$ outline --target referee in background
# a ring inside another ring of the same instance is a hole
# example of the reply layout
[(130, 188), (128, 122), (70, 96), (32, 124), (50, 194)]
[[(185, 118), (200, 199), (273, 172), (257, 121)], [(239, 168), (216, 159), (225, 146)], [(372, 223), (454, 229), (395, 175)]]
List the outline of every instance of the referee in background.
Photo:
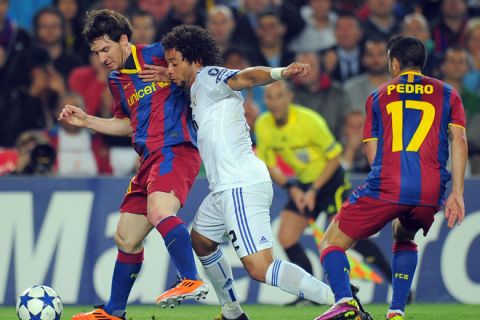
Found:
[[(289, 199), (281, 214), (280, 228), (278, 238), (290, 261), (298, 265), (308, 272), (313, 274), (312, 266), (303, 247), (299, 241), (310, 220), (316, 220), (321, 212), (326, 211), (329, 220), (338, 212), (349, 193), (351, 185), (340, 164), (340, 158), (343, 148), (336, 140), (323, 117), (313, 110), (292, 103), (293, 95), (285, 81), (278, 81), (269, 85), (265, 89), (265, 103), (269, 111), (261, 115), (255, 123), (255, 130), (257, 141), (257, 155), (266, 163), (273, 181), (284, 188), (289, 195)], [(354, 250), (363, 255), (367, 262), (374, 264), (381, 270), (387, 281), (391, 281), (391, 267), (377, 246), (372, 241), (359, 241)], [(285, 164), (291, 168), (295, 174), (294, 178), (287, 177), (281, 167)], [(288, 305), (308, 305), (313, 303), (299, 298)]]

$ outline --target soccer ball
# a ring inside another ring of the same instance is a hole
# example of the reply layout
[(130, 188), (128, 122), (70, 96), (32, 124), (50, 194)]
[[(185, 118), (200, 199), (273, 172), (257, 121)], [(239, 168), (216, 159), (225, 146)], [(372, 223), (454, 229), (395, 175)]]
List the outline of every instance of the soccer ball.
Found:
[(60, 320), (63, 309), (63, 305), (61, 300), (57, 293), (50, 287), (42, 285), (37, 285), (27, 289), (18, 297), (16, 307), (17, 314), (20, 320)]

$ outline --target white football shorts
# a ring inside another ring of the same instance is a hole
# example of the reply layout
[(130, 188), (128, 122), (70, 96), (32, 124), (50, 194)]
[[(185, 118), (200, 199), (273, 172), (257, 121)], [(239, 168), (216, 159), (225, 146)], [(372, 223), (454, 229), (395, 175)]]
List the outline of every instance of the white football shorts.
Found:
[(230, 189), (223, 191), (208, 194), (200, 206), (197, 212), (194, 220), (193, 229), (200, 234), (213, 241), (219, 243), (230, 241), (235, 249), (239, 259), (265, 249), (272, 248), (273, 244), (273, 239), (270, 221), (270, 208), (273, 196), (272, 182), (264, 182), (256, 184)]

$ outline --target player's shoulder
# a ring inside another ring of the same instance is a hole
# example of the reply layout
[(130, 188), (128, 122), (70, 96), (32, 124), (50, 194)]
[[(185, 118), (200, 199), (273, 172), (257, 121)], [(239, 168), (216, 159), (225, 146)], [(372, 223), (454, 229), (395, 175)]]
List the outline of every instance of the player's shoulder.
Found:
[(434, 91), (439, 92), (443, 92), (445, 96), (446, 95), (452, 95), (458, 97), (460, 97), (460, 95), (456, 89), (451, 85), (439, 79), (427, 76), (423, 76), (422, 80), (422, 84), (424, 85), (428, 84), (432, 85)]
[(198, 70), (197, 76), (203, 80), (204, 81), (209, 82), (220, 83), (220, 81), (224, 81), (225, 82), (233, 75), (239, 72), (237, 71), (239, 70), (234, 70), (226, 68), (219, 66), (206, 66)]
[(144, 44), (136, 45), (137, 49), (137, 50), (141, 51), (145, 53), (154, 53), (158, 55), (159, 54), (164, 54), (164, 49), (163, 45), (159, 42), (154, 42), (156, 43), (148, 44)]
[(143, 44), (135, 45), (136, 49), (135, 51), (137, 58), (138, 56), (139, 61), (147, 64), (162, 65), (166, 66), (165, 56), (165, 52), (164, 48), (162, 44), (158, 42), (150, 44)]

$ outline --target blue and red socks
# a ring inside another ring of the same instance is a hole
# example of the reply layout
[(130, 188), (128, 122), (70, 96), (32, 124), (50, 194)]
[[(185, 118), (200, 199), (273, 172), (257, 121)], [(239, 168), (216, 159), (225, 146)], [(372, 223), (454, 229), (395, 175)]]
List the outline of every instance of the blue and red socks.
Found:
[(392, 302), (390, 306), (390, 310), (398, 310), (403, 312), (410, 292), (415, 271), (417, 265), (418, 257), (417, 245), (411, 241), (405, 242), (394, 242), (392, 249), (393, 254), (392, 261), (392, 279), (393, 293)]
[(169, 216), (161, 221), (156, 228), (160, 233), (164, 239), (165, 245), (175, 266), (179, 273), (181, 278), (186, 278), (191, 280), (195, 280), (199, 278), (197, 269), (195, 264), (190, 236), (188, 230), (182, 220), (175, 216)]
[(335, 297), (335, 302), (338, 302), (344, 298), (352, 298), (352, 294), (350, 286), (350, 280), (349, 276), (350, 272), (350, 266), (344, 249), (337, 246), (330, 246), (322, 251), (320, 259), (330, 285)]
[(112, 280), (111, 293), (110, 298), (103, 308), (109, 314), (120, 318), (124, 316), (127, 302), (130, 292), (141, 268), (144, 256), (144, 252), (142, 248), (142, 252), (131, 254), (118, 250), (117, 258), (114, 269)]

